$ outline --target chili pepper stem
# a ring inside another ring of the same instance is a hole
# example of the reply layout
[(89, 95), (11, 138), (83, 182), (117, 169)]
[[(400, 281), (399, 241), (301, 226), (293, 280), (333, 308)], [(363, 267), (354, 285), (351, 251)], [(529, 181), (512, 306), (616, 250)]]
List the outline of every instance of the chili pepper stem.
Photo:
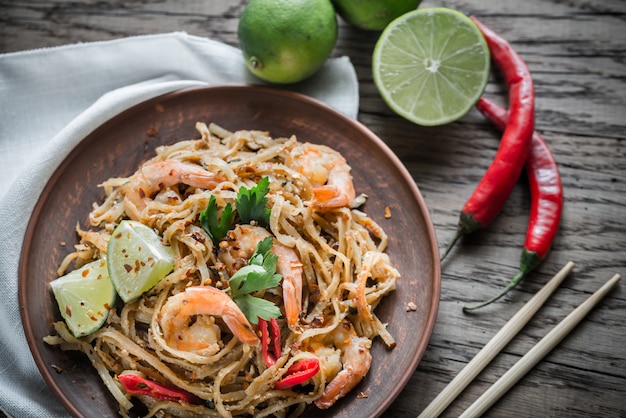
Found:
[(443, 261), (457, 241), (463, 236), (466, 234), (459, 228), (458, 228), (456, 232), (443, 254), (440, 258), (440, 262), (444, 262)]
[(442, 262), (448, 254), (457, 241), (462, 237), (470, 234), (482, 228), (482, 225), (471, 215), (465, 212), (461, 212), (458, 223), (458, 226), (456, 232), (451, 241), (448, 245), (444, 253), (440, 258), (440, 262)]
[(485, 306), (499, 299), (516, 286), (527, 274), (533, 270), (540, 264), (542, 260), (536, 252), (528, 251), (524, 249), (520, 258), (520, 267), (518, 273), (514, 276), (506, 287), (497, 295), (488, 300), (475, 305), (466, 306), (462, 309), (466, 312), (471, 311)]
[(517, 286), (518, 283), (526, 276), (526, 272), (520, 270), (512, 279), (506, 287), (497, 295), (487, 300), (477, 304), (463, 307), (463, 310), (466, 312), (475, 310), (490, 304), (494, 302), (502, 297), (512, 289)]

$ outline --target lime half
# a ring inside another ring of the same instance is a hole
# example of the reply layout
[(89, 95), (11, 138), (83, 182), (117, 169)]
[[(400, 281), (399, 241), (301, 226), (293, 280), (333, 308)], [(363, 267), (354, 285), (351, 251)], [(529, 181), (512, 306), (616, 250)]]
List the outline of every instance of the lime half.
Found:
[(116, 295), (113, 285), (110, 280), (105, 260), (96, 260), (53, 281), (50, 284), (61, 314), (70, 330), (75, 337), (81, 337), (96, 331), (108, 317), (109, 309), (114, 306)]
[(372, 60), (373, 77), (380, 94), (392, 110), (401, 116), (419, 125), (434, 126), (456, 121), (468, 113), (483, 93), (488, 80), (490, 68), (490, 56), (488, 46), (476, 24), (463, 14), (449, 8), (423, 8), (404, 14), (390, 23), (382, 33), (375, 47)]
[(119, 295), (125, 303), (136, 298), (153, 287), (168, 274), (172, 271), (174, 264), (174, 258), (170, 248), (162, 244), (160, 237), (153, 229), (137, 221), (129, 221), (125, 220), (115, 229), (109, 241), (107, 249), (107, 264), (110, 277)]

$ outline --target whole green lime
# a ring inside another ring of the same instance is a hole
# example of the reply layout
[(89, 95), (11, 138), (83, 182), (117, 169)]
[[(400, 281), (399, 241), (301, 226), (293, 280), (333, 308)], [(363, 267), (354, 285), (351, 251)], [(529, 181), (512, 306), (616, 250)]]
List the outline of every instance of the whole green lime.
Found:
[(378, 31), (382, 30), (392, 21), (396, 18), (408, 12), (417, 8), (422, 0), (332, 0), (338, 14), (347, 22), (359, 28), (367, 30)]
[(321, 68), (334, 48), (337, 38), (337, 18), (331, 0), (250, 0), (241, 15), (238, 27), (238, 35), (240, 46), (247, 66), (251, 72), (263, 80), (273, 83), (286, 84), (298, 82), (310, 77)]

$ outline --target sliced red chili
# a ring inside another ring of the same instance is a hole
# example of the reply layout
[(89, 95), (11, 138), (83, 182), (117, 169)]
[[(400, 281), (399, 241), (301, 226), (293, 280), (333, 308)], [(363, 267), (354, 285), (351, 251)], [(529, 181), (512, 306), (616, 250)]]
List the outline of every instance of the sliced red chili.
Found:
[(304, 383), (317, 374), (320, 369), (320, 365), (318, 359), (314, 358), (307, 358), (299, 361), (290, 366), (284, 376), (280, 381), (276, 382), (274, 388), (280, 390), (285, 389)]
[(118, 376), (119, 381), (127, 392), (131, 395), (141, 395), (174, 402), (182, 401), (188, 403), (197, 403), (198, 399), (193, 394), (181, 389), (161, 384), (147, 379), (132, 373), (126, 373)]
[(277, 359), (281, 356), (281, 335), (279, 326), (277, 321), (274, 317), (270, 319), (270, 327), (268, 330), (268, 325), (266, 320), (259, 318), (258, 320), (259, 328), (261, 332), (262, 353), (265, 362), (268, 367), (270, 367), (275, 364)]

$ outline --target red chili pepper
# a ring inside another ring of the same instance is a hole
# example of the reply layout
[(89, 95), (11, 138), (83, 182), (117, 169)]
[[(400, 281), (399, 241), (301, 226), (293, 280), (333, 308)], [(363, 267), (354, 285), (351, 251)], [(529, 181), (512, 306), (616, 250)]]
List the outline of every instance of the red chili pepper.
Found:
[(320, 369), (320, 365), (318, 359), (314, 358), (308, 358), (299, 361), (290, 366), (284, 376), (280, 381), (276, 382), (274, 388), (278, 390), (286, 389), (305, 382), (317, 374)]
[(501, 71), (508, 86), (510, 117), (502, 136), (501, 143), (492, 163), (461, 211), (457, 231), (441, 258), (443, 260), (460, 237), (487, 227), (497, 215), (510, 194), (520, 175), (529, 152), (534, 125), (534, 90), (532, 78), (526, 64), (504, 39), (472, 17), (482, 33), (489, 47), (492, 58)]
[[(524, 247), (521, 257), (519, 271), (500, 294), (480, 304), (464, 308), (464, 310), (473, 310), (486, 305), (500, 298), (513, 288), (531, 271), (541, 263), (548, 253), (558, 230), (563, 204), (563, 192), (561, 180), (557, 164), (549, 148), (542, 137), (535, 131), (532, 137), (531, 150), (525, 165), (531, 192), (531, 210)], [(500, 129), (505, 129), (509, 113), (503, 108), (485, 98), (481, 98), (476, 105), (477, 109), (491, 122)]]
[(261, 333), (262, 353), (265, 362), (268, 367), (270, 367), (275, 364), (277, 359), (281, 356), (281, 335), (279, 326), (275, 318), (270, 318), (270, 325), (271, 329), (268, 330), (267, 321), (259, 317), (258, 322)]
[(147, 379), (132, 373), (127, 373), (118, 375), (118, 379), (126, 391), (131, 395), (142, 395), (164, 400), (175, 402), (182, 401), (188, 403), (198, 403), (198, 399), (193, 394), (178, 388), (163, 385)]

